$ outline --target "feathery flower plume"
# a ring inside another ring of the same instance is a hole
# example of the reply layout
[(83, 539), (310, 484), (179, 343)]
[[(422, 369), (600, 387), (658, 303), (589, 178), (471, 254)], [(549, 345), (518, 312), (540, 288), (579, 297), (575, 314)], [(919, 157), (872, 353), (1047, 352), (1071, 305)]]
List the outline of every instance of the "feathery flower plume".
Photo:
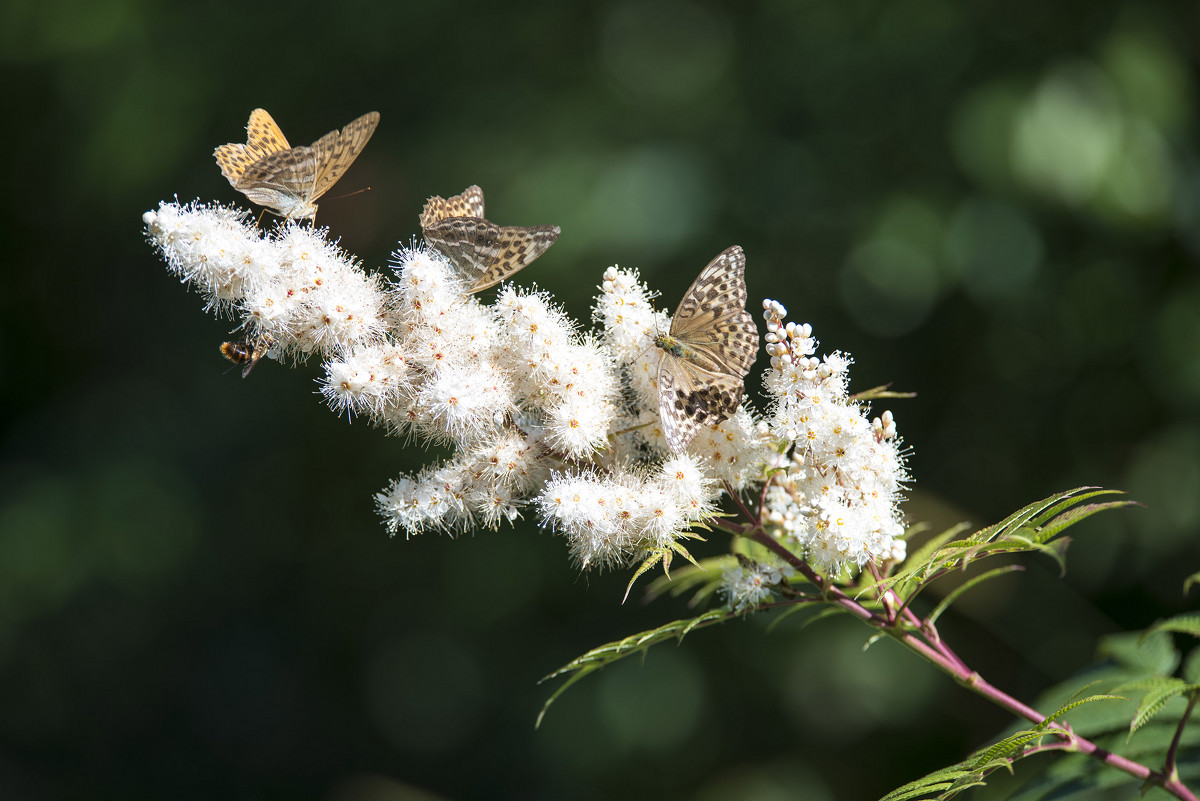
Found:
[[(426, 443), (450, 446), (452, 455), (411, 475), (401, 475), (376, 496), (376, 505), (393, 535), (495, 528), (529, 513), (566, 539), (572, 560), (583, 569), (671, 563), (673, 553), (692, 558), (684, 546), (698, 527), (736, 532), (719, 512), (724, 494), (737, 493), (739, 509), (760, 499), (756, 523), (794, 552), (829, 572), (904, 556), (899, 490), (907, 477), (891, 413), (869, 420), (861, 404), (847, 394), (849, 358), (838, 352), (818, 359), (810, 326), (784, 322), (785, 310), (776, 301), (765, 301), (767, 409), (757, 412), (749, 401), (718, 425), (702, 427), (683, 453), (670, 453), (659, 417), (657, 334), (669, 329), (669, 317), (651, 306), (654, 294), (632, 269), (605, 269), (593, 314), (598, 330), (586, 333), (544, 292), (503, 285), (492, 304), (482, 302), (444, 254), (420, 243), (393, 252), (389, 277), (369, 274), (320, 230), (286, 222), (265, 234), (244, 213), (217, 205), (165, 203), (144, 215), (146, 234), (173, 272), (202, 295), (207, 310), (236, 318), (249, 336), (271, 343), (271, 354), (300, 362), (315, 354), (323, 363), (320, 392), (331, 409)], [(725, 572), (722, 593), (740, 612), (765, 601), (786, 577), (780, 567), (745, 561)]]

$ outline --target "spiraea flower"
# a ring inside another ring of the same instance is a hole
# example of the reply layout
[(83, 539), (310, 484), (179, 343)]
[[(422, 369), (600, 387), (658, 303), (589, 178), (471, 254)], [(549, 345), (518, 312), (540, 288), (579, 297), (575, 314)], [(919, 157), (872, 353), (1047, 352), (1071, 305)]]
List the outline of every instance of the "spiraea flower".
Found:
[[(653, 343), (670, 325), (634, 269), (605, 269), (592, 317), (596, 330), (585, 331), (546, 293), (507, 284), (486, 304), (446, 255), (419, 242), (395, 250), (389, 269), (370, 273), (319, 230), (286, 221), (269, 234), (254, 226), (245, 213), (214, 205), (166, 203), (143, 216), (147, 235), (173, 272), (203, 296), (206, 309), (235, 318), (241, 327), (295, 363), (316, 355), (322, 362), (320, 392), (332, 410), (422, 443), (448, 446), (450, 455), (411, 475), (400, 475), (376, 496), (377, 507), (392, 534), (457, 533), (533, 517), (565, 539), (573, 561), (583, 569), (670, 563), (701, 530), (760, 531), (817, 566), (832, 571), (905, 556), (898, 501), (906, 473), (891, 412), (868, 420), (864, 405), (848, 396), (850, 358), (838, 352), (819, 358), (810, 326), (784, 322), (785, 310), (775, 301), (766, 301), (767, 406), (757, 411), (747, 393), (741, 406), (716, 426), (702, 426), (680, 454), (670, 452), (659, 417), (658, 366), (663, 352)], [(786, 579), (783, 566), (747, 562), (725, 573), (722, 592), (732, 608), (742, 611), (764, 602)], [(728, 523), (731, 507), (755, 510), (749, 522)]]
[(811, 562), (834, 573), (848, 566), (860, 567), (871, 559), (882, 561), (894, 556), (904, 530), (898, 506), (901, 487), (907, 477), (891, 412), (875, 424), (868, 421), (860, 405), (847, 394), (849, 358), (839, 352), (818, 360), (814, 355), (817, 345), (809, 325), (783, 324), (786, 311), (777, 301), (764, 302), (767, 349), (772, 364), (764, 382), (773, 403), (767, 424), (775, 439), (788, 445), (790, 460), (768, 489), (766, 518), (780, 537), (803, 548)]
[(791, 566), (774, 563), (761, 563), (742, 558), (737, 563), (726, 568), (723, 572), (720, 591), (734, 612), (746, 612), (771, 599), (787, 580), (795, 575), (795, 570)]

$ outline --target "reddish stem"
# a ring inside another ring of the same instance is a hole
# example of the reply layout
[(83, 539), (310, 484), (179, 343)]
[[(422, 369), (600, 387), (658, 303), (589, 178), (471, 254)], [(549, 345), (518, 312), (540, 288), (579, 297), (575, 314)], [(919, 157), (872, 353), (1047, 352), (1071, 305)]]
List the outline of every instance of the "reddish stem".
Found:
[[(990, 684), (977, 673), (969, 668), (957, 654), (936, 635), (936, 629), (907, 610), (906, 619), (917, 623), (914, 631), (903, 630), (893, 621), (864, 607), (838, 587), (829, 582), (796, 554), (758, 527), (738, 527), (737, 534), (749, 537), (777, 555), (793, 567), (822, 592), (823, 597), (868, 624), (888, 633), (911, 650), (920, 655), (971, 691), (1018, 716), (1037, 724), (1048, 722), (1043, 714)], [(1173, 768), (1175, 743), (1168, 755), (1168, 770), (1162, 773), (1102, 748), (1086, 738), (1080, 736), (1068, 729), (1068, 734), (1059, 735), (1061, 747), (1088, 755), (1144, 781), (1159, 785), (1173, 795), (1185, 801), (1200, 801), (1178, 778)], [(1185, 724), (1181, 721), (1176, 741)], [(1188, 713), (1197, 699), (1194, 695)]]

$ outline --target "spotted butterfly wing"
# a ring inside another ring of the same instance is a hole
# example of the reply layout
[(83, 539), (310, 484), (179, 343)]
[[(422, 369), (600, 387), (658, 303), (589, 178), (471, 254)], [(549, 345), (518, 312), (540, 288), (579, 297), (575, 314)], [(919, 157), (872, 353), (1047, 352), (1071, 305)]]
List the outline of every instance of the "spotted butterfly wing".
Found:
[(284, 150), (289, 150), (291, 146), (269, 113), (259, 107), (251, 112), (247, 125), (247, 140), (245, 144), (231, 143), (220, 146), (214, 150), (214, 155), (224, 176), (235, 188), (249, 167), (269, 154)]
[(732, 415), (739, 407), (744, 389), (744, 378), (754, 361), (757, 349), (757, 329), (752, 317), (745, 310), (747, 295), (744, 278), (745, 258), (740, 246), (732, 246), (721, 253), (704, 268), (683, 297), (672, 320), (669, 334), (655, 337), (655, 343), (662, 351), (658, 374), (659, 409), (665, 437), (672, 452), (684, 451), (703, 425), (715, 425)]
[(457, 217), (465, 217), (484, 218), (484, 198), (482, 190), (478, 185), (472, 185), (462, 193), (447, 199), (437, 196), (430, 197), (424, 207), (420, 217), (420, 224), (423, 229), (448, 218)]
[(331, 131), (312, 145), (318, 165), (311, 192), (310, 200), (315, 200), (327, 192), (357, 158), (372, 136), (378, 124), (380, 117), (379, 112), (369, 112), (350, 122), (339, 132)]
[(459, 195), (446, 199), (436, 196), (429, 198), (419, 218), (425, 239), (448, 258), (471, 282), (468, 292), (475, 293), (499, 283), (517, 272), (539, 256), (556, 241), (562, 230), (557, 226), (543, 225), (527, 227), (517, 226), (499, 226), (483, 218), (484, 200), (482, 190), (477, 186), (472, 186)]
[(281, 216), (293, 219), (314, 219), (317, 208), (316, 201), (336, 182), (362, 151), (378, 124), (379, 113), (371, 112), (356, 119), (339, 131), (331, 131), (311, 146), (290, 147), (277, 125), (264, 109), (255, 109), (247, 123), (247, 144), (232, 143), (218, 147), (214, 153), (223, 174), (232, 185), (254, 202), (269, 208)]

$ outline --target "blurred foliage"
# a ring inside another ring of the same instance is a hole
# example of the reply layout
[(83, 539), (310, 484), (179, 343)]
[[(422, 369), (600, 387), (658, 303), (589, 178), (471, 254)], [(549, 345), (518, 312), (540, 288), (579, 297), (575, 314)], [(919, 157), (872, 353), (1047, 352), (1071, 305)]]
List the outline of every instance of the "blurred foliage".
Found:
[(371, 508), (371, 493), (435, 455), (330, 415), (310, 393), (316, 366), (290, 371), (265, 363), (244, 383), (216, 353), (231, 324), (207, 318), (158, 263), (140, 235), (140, 214), (169, 196), (242, 203), (213, 164), (211, 148), (240, 138), (250, 108), (268, 107), (293, 142), (307, 142), (372, 108), (383, 114), (375, 139), (321, 208), (321, 220), (371, 267), (413, 236), (423, 199), (480, 183), (496, 223), (562, 225), (561, 241), (520, 278), (550, 290), (582, 320), (606, 265), (637, 266), (672, 306), (702, 264), (732, 242), (747, 249), (750, 296), (778, 298), (832, 350), (852, 352), (858, 389), (891, 382), (919, 397), (889, 403), (913, 452), (910, 516), (943, 528), (963, 518), (982, 525), (1047, 492), (1088, 483), (1124, 489), (1148, 507), (1091, 520), (1063, 582), (1048, 564), (968, 594), (940, 626), (995, 684), (1029, 698), (1091, 660), (1098, 636), (1192, 608), (1180, 585), (1196, 569), (1200, 498), (1200, 158), (1196, 122), (1200, 16), (1188, 2), (956, 3), (945, 0), (561, 3), (168, 4), (136, 0), (11, 0), (0, 7), (0, 97), (6, 110), (3, 234), (7, 288), (0, 307), (0, 796), (23, 798), (305, 798), (364, 801), (440, 798), (869, 798), (969, 753), (1009, 721), (883, 645), (858, 653), (867, 631), (831, 621), (803, 630), (751, 620), (705, 631), (569, 693), (537, 733), (538, 677), (590, 647), (686, 614), (675, 601), (619, 606), (627, 575), (578, 576), (555, 537), (531, 525), (469, 537), (388, 541)]

